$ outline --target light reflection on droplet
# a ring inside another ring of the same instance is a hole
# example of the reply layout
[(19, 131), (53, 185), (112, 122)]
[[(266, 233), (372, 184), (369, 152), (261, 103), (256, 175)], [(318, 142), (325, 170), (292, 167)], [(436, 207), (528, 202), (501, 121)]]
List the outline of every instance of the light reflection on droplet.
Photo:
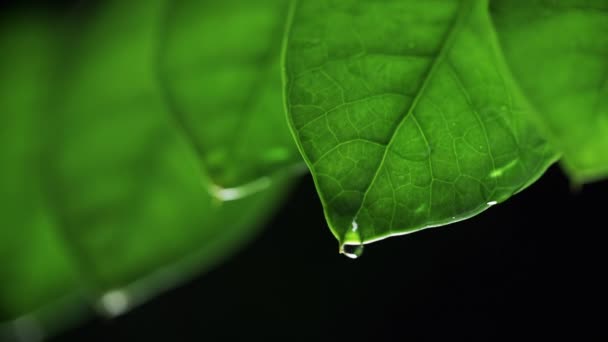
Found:
[(358, 223), (355, 218), (351, 223), (351, 229), (346, 231), (341, 241), (339, 249), (339, 253), (343, 254), (349, 258), (355, 259), (361, 256), (363, 252), (363, 240), (360, 232), (358, 231), (359, 227)]
[(363, 253), (365, 247), (361, 244), (355, 245), (350, 244), (346, 244), (341, 247), (341, 254), (343, 254), (347, 257), (352, 259), (356, 259), (360, 257)]
[(490, 201), (486, 203), (488, 204), (486, 205), (491, 206), (495, 205), (499, 202), (495, 201)]

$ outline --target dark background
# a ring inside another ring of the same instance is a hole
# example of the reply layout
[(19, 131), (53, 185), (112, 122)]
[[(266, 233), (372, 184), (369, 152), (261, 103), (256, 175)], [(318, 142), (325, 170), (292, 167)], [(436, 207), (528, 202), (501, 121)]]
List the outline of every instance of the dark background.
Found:
[[(361, 259), (351, 260), (338, 254), (337, 243), (329, 231), (310, 177), (303, 178), (257, 239), (216, 269), (164, 294), (114, 320), (92, 319), (57, 336), (51, 341), (145, 341), (288, 340), (393, 341), (525, 340), (534, 339), (547, 340), (608, 341), (608, 302), (606, 273), (608, 256), (606, 227), (608, 182), (596, 183), (574, 191), (558, 167), (553, 167), (542, 179), (522, 193), (474, 218), (448, 226), (390, 239), (367, 246)], [(79, 1), (0, 1), (0, 12), (20, 5), (63, 11)]]
[(544, 177), (525, 191), (471, 219), (444, 227), (393, 238), (367, 246), (362, 258), (352, 260), (338, 254), (337, 243), (327, 228), (311, 177), (302, 180), (259, 237), (229, 260), (214, 270), (145, 304), (114, 320), (95, 319), (57, 337), (52, 342), (75, 341), (156, 341), (277, 340), (370, 341), (519, 340), (538, 339), (542, 340), (607, 341), (608, 332), (606, 264), (608, 260), (606, 221), (608, 182), (592, 184), (575, 191), (557, 167), (553, 167)]

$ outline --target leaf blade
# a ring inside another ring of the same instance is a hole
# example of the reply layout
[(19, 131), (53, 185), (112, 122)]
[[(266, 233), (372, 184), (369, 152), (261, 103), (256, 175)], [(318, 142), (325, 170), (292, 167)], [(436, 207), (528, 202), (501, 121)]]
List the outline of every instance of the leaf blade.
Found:
[[(286, 97), (292, 129), (314, 177), (330, 227), (341, 244), (364, 243), (454, 221), (482, 211), (495, 201), (502, 201), (538, 177), (555, 158), (524, 118), (514, 113), (515, 106), (522, 106), (511, 92), (510, 81), (503, 74), (502, 61), (482, 2), (430, 2), (424, 3), (387, 1), (371, 4), (308, 1), (300, 3), (296, 9), (286, 49), (285, 63), (287, 71)], [(449, 95), (457, 99), (446, 105), (441, 99)], [(487, 94), (478, 90), (481, 85), (489, 85)], [(467, 53), (473, 56), (476, 66), (467, 60)]]
[(72, 302), (72, 292), (79, 284), (77, 274), (73, 271), (71, 261), (63, 249), (63, 240), (56, 234), (57, 224), (42, 194), (39, 174), (41, 166), (37, 157), (43, 141), (38, 135), (32, 133), (40, 128), (39, 114), (47, 104), (44, 92), (39, 89), (39, 84), (47, 84), (51, 81), (54, 64), (58, 56), (56, 45), (57, 30), (52, 19), (43, 14), (13, 10), (3, 14), (0, 29), (0, 45), (3, 52), (3, 62), (0, 66), (0, 108), (3, 120), (0, 130), (0, 162), (3, 166), (0, 171), (0, 212), (4, 221), (0, 230), (0, 257), (3, 265), (0, 270), (0, 322), (25, 315), (40, 308), (40, 303), (58, 303), (69, 297), (67, 301)]
[[(2, 257), (11, 265), (0, 269), (0, 321), (28, 314), (27, 323), (41, 320), (50, 325), (61, 325), (67, 309), (52, 304), (67, 295), (81, 306), (86, 303), (110, 315), (116, 315), (174, 284), (216, 265), (253, 237), (290, 187), (294, 174), (288, 170), (278, 170), (269, 175), (266, 187), (242, 199), (220, 203), (207, 192), (207, 180), (202, 178), (197, 156), (171, 120), (156, 73), (158, 34), (164, 3), (110, 1), (67, 18), (72, 31), (54, 31), (65, 23), (51, 15), (43, 21), (26, 11), (23, 26), (19, 18), (1, 24), (0, 45), (15, 54), (3, 54), (2, 70), (11, 71), (11, 77), (3, 77), (0, 83), (0, 105), (5, 113), (0, 159), (10, 166), (1, 169), (3, 187), (0, 211), (12, 224), (0, 227)], [(14, 195), (21, 192), (22, 198), (15, 202)], [(62, 38), (70, 42), (63, 46)]]
[(547, 137), (564, 155), (562, 166), (575, 182), (593, 181), (608, 176), (608, 158), (605, 151), (608, 146), (608, 99), (608, 85), (606, 81), (608, 73), (608, 42), (606, 38), (608, 31), (608, 4), (603, 1), (573, 1), (563, 0), (551, 2), (541, 1), (507, 1), (493, 0), (491, 4), (491, 12), (507, 61), (526, 96), (536, 110), (538, 117), (536, 121)]
[[(279, 169), (299, 168), (302, 162), (289, 132), (282, 107), (282, 83), (280, 77), (280, 49), (288, 2), (280, 0), (249, 1), (233, 0), (220, 3), (181, 0), (173, 2), (169, 9), (161, 40), (160, 73), (165, 94), (173, 107), (172, 111), (200, 156), (204, 171), (212, 183), (219, 188), (257, 187), (255, 183)], [(196, 13), (205, 13), (205, 17), (201, 19)], [(249, 164), (247, 168), (242, 167), (243, 163)]]
[[(172, 123), (155, 73), (157, 34), (164, 7), (160, 2), (151, 5), (144, 1), (125, 3), (114, 1), (106, 4), (96, 12), (94, 19), (85, 21), (75, 28), (77, 45), (71, 48), (76, 58), (63, 81), (63, 94), (57, 102), (57, 122), (48, 136), (52, 144), (46, 152), (49, 168), (47, 180), (55, 211), (59, 214), (65, 235), (84, 263), (82, 268), (90, 272), (86, 276), (94, 295), (122, 288), (164, 265), (169, 264), (199, 250), (198, 267), (213, 263), (256, 232), (257, 222), (266, 217), (284, 192), (291, 176), (283, 172), (271, 175), (268, 189), (238, 201), (219, 203), (206, 192), (206, 180), (201, 177), (199, 164), (193, 150), (189, 147), (181, 133)], [(214, 247), (218, 239), (222, 248)]]

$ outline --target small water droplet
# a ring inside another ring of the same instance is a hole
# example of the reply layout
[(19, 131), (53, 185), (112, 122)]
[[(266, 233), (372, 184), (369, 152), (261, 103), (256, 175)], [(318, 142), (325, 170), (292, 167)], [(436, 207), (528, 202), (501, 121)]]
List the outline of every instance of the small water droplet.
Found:
[(102, 312), (107, 315), (111, 317), (117, 316), (127, 311), (130, 305), (131, 299), (127, 292), (120, 290), (113, 290), (106, 293), (100, 298), (99, 302), (99, 306)]
[(351, 224), (351, 229), (345, 232), (345, 233), (340, 246), (339, 252), (352, 259), (355, 259), (361, 256), (363, 252), (363, 246), (362, 239), (361, 235), (359, 231), (359, 226), (356, 220), (354, 219)]
[(491, 206), (495, 205), (499, 202), (495, 201), (490, 201), (486, 203), (488, 204), (486, 205)]
[(352, 244), (343, 244), (340, 252), (349, 258), (354, 259), (356, 259), (362, 255), (364, 250), (364, 246), (361, 244), (354, 245)]
[(416, 44), (413, 42), (409, 42), (407, 46), (411, 49), (416, 47)]
[(502, 105), (500, 108), (501, 111), (507, 111), (508, 109), (507, 105)]

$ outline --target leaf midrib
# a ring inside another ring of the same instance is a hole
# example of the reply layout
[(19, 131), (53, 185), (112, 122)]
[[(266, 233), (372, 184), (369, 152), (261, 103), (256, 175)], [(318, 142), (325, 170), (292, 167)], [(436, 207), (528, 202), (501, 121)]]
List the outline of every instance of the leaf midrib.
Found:
[[(405, 122), (407, 118), (413, 115), (413, 111), (417, 106), (418, 102), (425, 92), (429, 82), (433, 78), (438, 66), (442, 64), (458, 32), (461, 28), (466, 17), (472, 12), (474, 0), (468, 0), (459, 6), (458, 13), (451, 26), (448, 30), (449, 31), (443, 42), (437, 57), (430, 67), (420, 88), (417, 95), (414, 98), (409, 108), (393, 131), (389, 140), (385, 148), (381, 159), (370, 182), (365, 191), (358, 209), (353, 217), (353, 221), (356, 221), (365, 203), (370, 190), (375, 183), (385, 163), (387, 156), (395, 137)], [(360, 243), (366, 243), (363, 239)], [(390, 231), (394, 227), (389, 227)]]

